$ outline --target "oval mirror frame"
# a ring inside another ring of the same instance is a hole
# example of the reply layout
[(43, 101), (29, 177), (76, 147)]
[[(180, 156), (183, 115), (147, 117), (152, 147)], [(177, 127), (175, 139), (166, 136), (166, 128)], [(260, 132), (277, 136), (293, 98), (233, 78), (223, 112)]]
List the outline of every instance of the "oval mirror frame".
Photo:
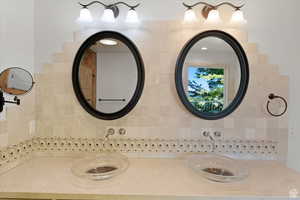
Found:
[[(175, 77), (176, 89), (180, 99), (185, 107), (193, 114), (196, 116), (206, 120), (216, 120), (221, 119), (229, 115), (236, 110), (241, 103), (245, 96), (248, 88), (249, 80), (249, 67), (248, 60), (246, 54), (244, 50), (240, 44), (234, 37), (227, 33), (222, 31), (216, 30), (209, 30), (211, 31), (206, 31), (199, 34), (194, 37), (189, 41), (187, 43), (181, 51), (179, 56), (177, 60), (176, 66)], [(209, 37), (215, 37), (221, 39), (230, 45), (236, 54), (240, 63), (241, 77), (239, 88), (237, 93), (235, 97), (231, 103), (223, 111), (216, 114), (210, 113), (205, 113), (198, 110), (189, 102), (184, 89), (182, 78), (183, 69), (186, 58), (190, 50), (196, 43), (202, 39), (206, 38)]]
[[(141, 56), (135, 44), (129, 39), (125, 36), (120, 33), (112, 31), (103, 31), (95, 34), (89, 37), (81, 46), (78, 51), (76, 55), (73, 63), (72, 76), (73, 89), (78, 100), (82, 107), (90, 114), (95, 117), (99, 119), (106, 120), (114, 120), (122, 117), (126, 115), (135, 107), (139, 100), (142, 94), (144, 86), (145, 76), (144, 64)], [(106, 38), (115, 39), (120, 41), (124, 43), (130, 50), (133, 55), (136, 62), (137, 68), (137, 85), (134, 94), (129, 102), (124, 108), (117, 112), (113, 113), (106, 113), (100, 112), (95, 109), (86, 101), (84, 96), (81, 90), (79, 79), (79, 72), (81, 60), (86, 49), (93, 45), (94, 43), (98, 41)]]
[(9, 95), (16, 96), (23, 96), (29, 93), (33, 88), (35, 84), (35, 82), (32, 74), (27, 70), (20, 67), (10, 67), (12, 68), (8, 68), (4, 70), (0, 73), (0, 79), (2, 75), (9, 70), (13, 70), (14, 69), (23, 71), (28, 74), (28, 78), (29, 76), (31, 80), (31, 85), (29, 89), (24, 92), (25, 93), (16, 94), (6, 91), (1, 87), (1, 83), (0, 86), (0, 90), (5, 93)]

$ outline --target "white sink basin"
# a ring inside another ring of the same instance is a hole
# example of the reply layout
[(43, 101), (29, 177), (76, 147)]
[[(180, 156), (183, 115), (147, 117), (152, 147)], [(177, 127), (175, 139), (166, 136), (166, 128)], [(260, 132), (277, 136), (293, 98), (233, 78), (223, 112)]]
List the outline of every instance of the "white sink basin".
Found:
[(81, 178), (95, 181), (109, 179), (119, 175), (127, 170), (128, 166), (129, 166), (129, 162), (126, 156), (123, 155), (118, 153), (101, 153), (96, 155), (78, 160), (72, 165), (71, 170), (74, 175)]
[(216, 182), (220, 182), (225, 183), (243, 180), (247, 177), (249, 173), (247, 167), (242, 164), (241, 161), (233, 159), (223, 156), (211, 153), (200, 153), (198, 154), (192, 154), (186, 156), (187, 165), (197, 173), (203, 177), (209, 180)]

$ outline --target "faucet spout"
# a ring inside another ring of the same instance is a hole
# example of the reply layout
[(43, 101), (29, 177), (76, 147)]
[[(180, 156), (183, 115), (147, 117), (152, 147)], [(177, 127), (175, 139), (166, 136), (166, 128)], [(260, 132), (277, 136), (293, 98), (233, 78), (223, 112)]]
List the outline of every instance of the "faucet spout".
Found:
[(215, 143), (215, 139), (210, 135), (209, 136), (210, 142), (212, 146), (211, 148), (211, 152), (215, 152), (216, 147)]
[[(209, 142), (210, 142), (212, 147), (211, 148), (211, 152), (215, 152), (216, 148), (216, 141), (214, 137), (212, 136), (210, 132), (206, 131), (204, 131), (203, 134), (203, 136), (209, 138)], [(214, 136), (217, 137), (221, 137), (221, 132), (216, 131), (215, 133), (214, 131)]]
[(113, 128), (109, 128), (107, 131), (106, 136), (105, 134), (104, 140), (107, 141), (109, 140), (109, 137), (115, 134), (115, 130)]

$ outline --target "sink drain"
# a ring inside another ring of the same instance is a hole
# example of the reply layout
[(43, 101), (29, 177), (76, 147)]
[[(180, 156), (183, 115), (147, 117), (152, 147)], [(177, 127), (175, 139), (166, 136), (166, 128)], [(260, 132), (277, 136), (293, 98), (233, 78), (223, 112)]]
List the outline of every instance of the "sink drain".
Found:
[(117, 168), (113, 166), (102, 166), (94, 168), (93, 168), (86, 171), (87, 174), (101, 174), (114, 171), (118, 169), (119, 168)]
[(219, 168), (206, 168), (204, 169), (203, 170), (203, 171), (211, 174), (223, 176), (234, 176), (234, 174), (228, 170)]

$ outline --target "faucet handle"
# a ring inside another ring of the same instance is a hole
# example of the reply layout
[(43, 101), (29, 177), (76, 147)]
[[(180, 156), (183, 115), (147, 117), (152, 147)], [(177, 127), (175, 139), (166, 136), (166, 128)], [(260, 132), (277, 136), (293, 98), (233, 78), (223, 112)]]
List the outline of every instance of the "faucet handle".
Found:
[(107, 135), (114, 135), (115, 134), (115, 130), (113, 128), (109, 128), (107, 131)]
[(120, 136), (121, 135), (125, 135), (126, 133), (126, 129), (124, 128), (120, 128), (119, 131)]
[(222, 135), (223, 134), (219, 131), (215, 131), (214, 134), (215, 137), (221, 137)]
[(108, 137), (115, 134), (115, 132), (114, 128), (109, 128), (107, 131), (106, 135), (105, 136), (105, 140), (108, 140), (110, 138)]
[(204, 137), (209, 137), (210, 136), (210, 132), (208, 131), (203, 131), (203, 133), (202, 133)]

